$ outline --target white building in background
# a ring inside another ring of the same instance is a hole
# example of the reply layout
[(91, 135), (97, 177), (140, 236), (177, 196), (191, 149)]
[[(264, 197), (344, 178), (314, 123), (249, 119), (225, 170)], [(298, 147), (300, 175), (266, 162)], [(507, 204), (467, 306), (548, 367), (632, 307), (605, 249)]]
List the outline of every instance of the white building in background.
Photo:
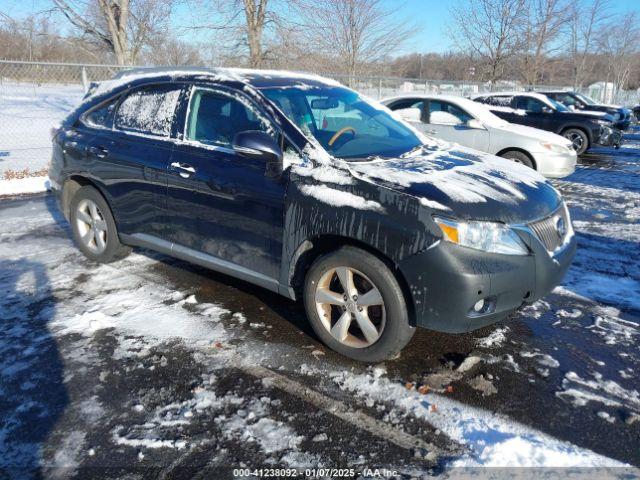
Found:
[(597, 82), (593, 84), (588, 86), (586, 90), (587, 95), (595, 100), (605, 103), (609, 104), (614, 103), (614, 95), (616, 91), (616, 85), (612, 82)]

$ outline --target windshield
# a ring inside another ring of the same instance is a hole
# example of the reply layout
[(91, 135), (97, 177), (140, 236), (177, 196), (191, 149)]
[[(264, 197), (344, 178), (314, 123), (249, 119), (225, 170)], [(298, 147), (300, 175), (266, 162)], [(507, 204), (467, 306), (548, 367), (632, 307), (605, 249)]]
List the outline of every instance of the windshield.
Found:
[(276, 87), (261, 90), (263, 94), (279, 108), (290, 120), (300, 128), (305, 135), (314, 137), (328, 153), (339, 158), (355, 160), (376, 156), (383, 157), (396, 157), (423, 144), (415, 132), (407, 126), (395, 119), (386, 111), (364, 100), (354, 91), (341, 87), (317, 87), (301, 86), (299, 87)]
[(595, 105), (595, 101), (594, 101), (590, 98), (582, 94), (576, 92), (575, 95), (577, 97), (584, 103), (588, 105)]

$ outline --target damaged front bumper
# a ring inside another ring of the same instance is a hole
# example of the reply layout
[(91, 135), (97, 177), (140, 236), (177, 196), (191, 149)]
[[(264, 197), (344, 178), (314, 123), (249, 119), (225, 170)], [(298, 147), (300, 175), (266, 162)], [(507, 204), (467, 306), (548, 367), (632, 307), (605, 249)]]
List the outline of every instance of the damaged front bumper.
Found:
[(603, 126), (602, 130), (600, 135), (596, 141), (597, 144), (603, 146), (609, 146), (613, 147), (617, 149), (621, 147), (623, 134), (621, 130), (614, 128)]
[(416, 325), (424, 328), (451, 333), (462, 333), (474, 330), (502, 320), (523, 305), (530, 304), (546, 295), (560, 282), (571, 262), (576, 249), (576, 238), (573, 234), (559, 251), (550, 254), (530, 229), (525, 227), (517, 230), (531, 252), (527, 255), (511, 255), (495, 254), (458, 246), (442, 240), (434, 247), (405, 259), (399, 266), (410, 288)]

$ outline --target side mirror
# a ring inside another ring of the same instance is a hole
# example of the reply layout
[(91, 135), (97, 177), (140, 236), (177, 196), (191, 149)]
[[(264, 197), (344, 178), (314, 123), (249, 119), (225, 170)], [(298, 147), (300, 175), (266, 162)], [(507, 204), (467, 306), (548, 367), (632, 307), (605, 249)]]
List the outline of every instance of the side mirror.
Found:
[(547, 106), (543, 106), (542, 108), (542, 112), (548, 114), (552, 113), (552, 109), (551, 108)]
[(400, 116), (404, 120), (411, 122), (420, 122), (421, 120), (422, 113), (420, 108), (403, 108), (405, 109), (400, 109), (396, 111)]
[(253, 159), (262, 160), (266, 163), (266, 175), (272, 177), (278, 176), (282, 173), (283, 163), (283, 153), (280, 146), (273, 137), (263, 131), (253, 130), (238, 132), (234, 137), (233, 142), (233, 149), (239, 154), (245, 157)]
[(466, 126), (471, 129), (473, 129), (484, 130), (485, 128), (481, 121), (478, 120), (474, 118), (467, 120)]

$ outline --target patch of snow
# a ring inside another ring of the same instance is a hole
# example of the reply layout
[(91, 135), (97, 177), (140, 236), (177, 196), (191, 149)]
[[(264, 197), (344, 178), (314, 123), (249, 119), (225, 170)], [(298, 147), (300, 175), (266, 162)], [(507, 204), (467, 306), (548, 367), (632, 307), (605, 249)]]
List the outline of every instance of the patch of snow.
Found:
[(577, 373), (570, 371), (565, 375), (562, 384), (564, 390), (556, 392), (556, 396), (567, 399), (572, 402), (574, 406), (585, 406), (590, 402), (594, 402), (613, 407), (625, 407), (637, 413), (640, 413), (640, 393), (636, 390), (627, 390), (613, 380), (605, 380), (600, 372), (594, 372), (592, 380), (582, 378)]
[(498, 414), (462, 404), (446, 396), (435, 393), (424, 395), (391, 381), (385, 377), (376, 377), (370, 374), (355, 374), (344, 371), (336, 371), (325, 375), (339, 385), (341, 389), (363, 397), (363, 401), (368, 398), (381, 402), (390, 402), (397, 408), (404, 412), (423, 419), (442, 432), (469, 449), (469, 453), (452, 463), (453, 467), (473, 466), (582, 467), (623, 466), (620, 462), (602, 456), (564, 441), (558, 440), (544, 433)]
[(432, 209), (439, 210), (443, 210), (447, 211), (450, 210), (448, 207), (436, 201), (427, 199), (428, 198), (421, 197), (420, 200), (421, 205), (425, 206)]
[(506, 333), (510, 330), (509, 327), (502, 327), (494, 330), (486, 337), (475, 340), (478, 347), (487, 348), (501, 346), (506, 339)]
[(261, 418), (255, 423), (247, 425), (242, 435), (242, 439), (257, 441), (264, 452), (268, 454), (279, 451), (289, 449), (296, 450), (305, 437), (296, 435), (294, 431), (282, 422), (276, 421), (270, 418)]
[(18, 179), (0, 179), (0, 196), (7, 196), (25, 194), (41, 193), (50, 190), (51, 187), (48, 176), (38, 176), (36, 177), (29, 177)]
[(336, 207), (349, 207), (361, 210), (371, 210), (384, 213), (385, 210), (380, 203), (372, 200), (368, 200), (352, 193), (339, 190), (323, 185), (304, 185), (300, 188), (303, 194), (311, 196), (320, 201)]

